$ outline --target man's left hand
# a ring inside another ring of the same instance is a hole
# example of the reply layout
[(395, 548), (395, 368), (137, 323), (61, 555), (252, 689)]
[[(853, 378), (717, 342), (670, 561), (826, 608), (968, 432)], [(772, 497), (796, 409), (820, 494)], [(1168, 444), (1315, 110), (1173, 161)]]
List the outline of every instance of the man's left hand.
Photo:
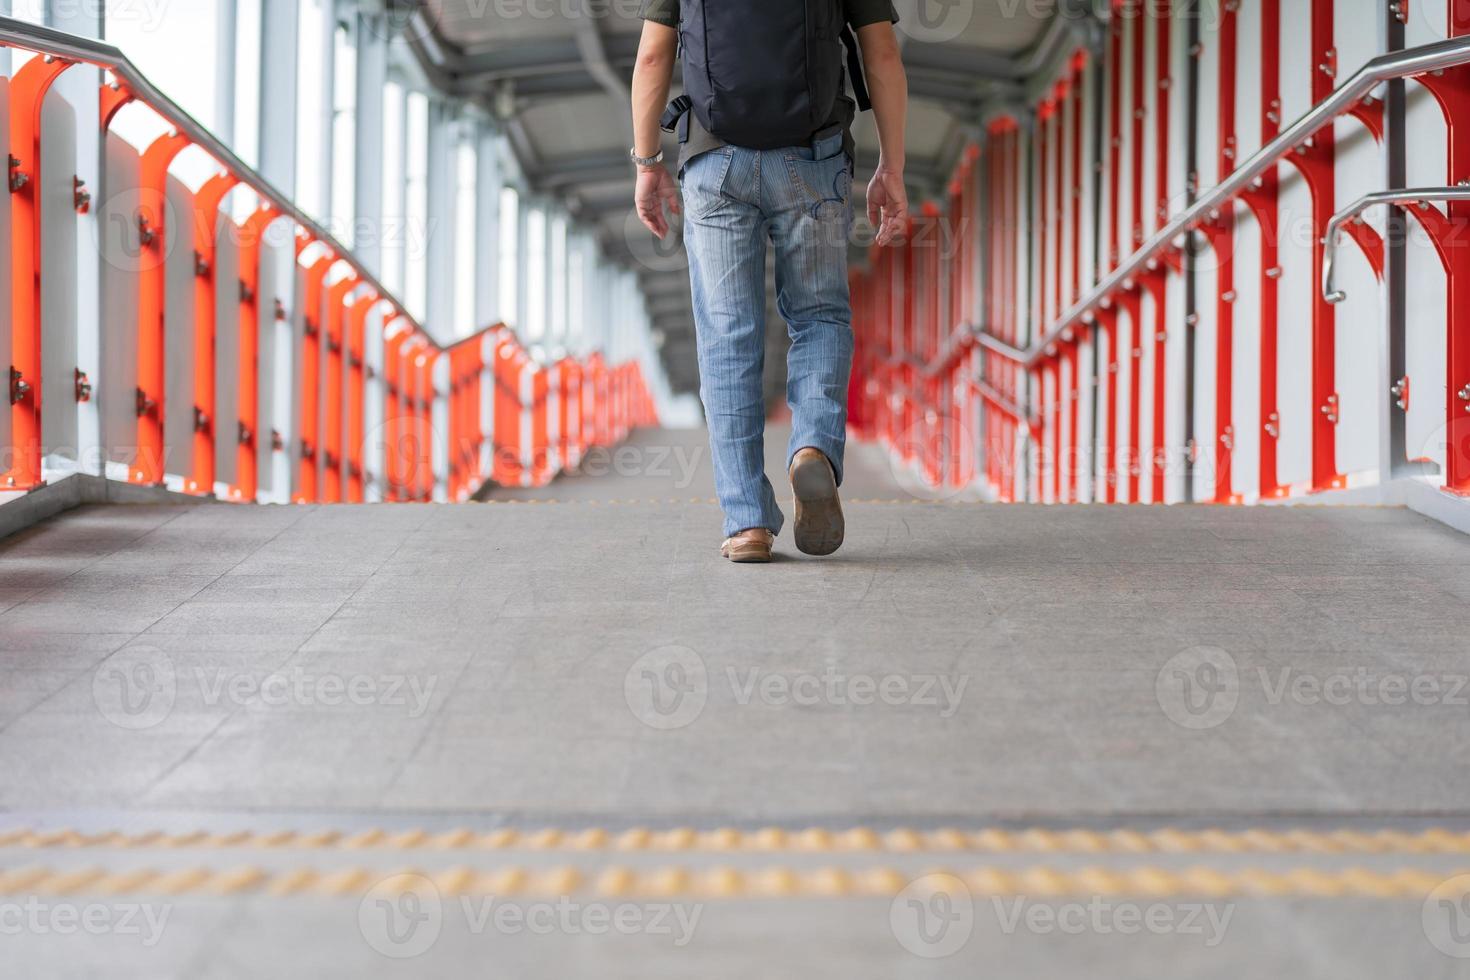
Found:
[(664, 239), (670, 229), (664, 208), (672, 214), (680, 214), (680, 197), (677, 185), (670, 173), (662, 165), (649, 168), (639, 168), (635, 194), (635, 204), (640, 221), (659, 239)]

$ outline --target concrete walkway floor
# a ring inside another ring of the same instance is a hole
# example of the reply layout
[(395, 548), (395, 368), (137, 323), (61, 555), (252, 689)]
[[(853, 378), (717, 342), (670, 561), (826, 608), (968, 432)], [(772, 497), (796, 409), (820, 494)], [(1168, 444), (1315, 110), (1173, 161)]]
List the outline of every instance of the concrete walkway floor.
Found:
[[(64, 872), (259, 866), (265, 850), (185, 840), (173, 858), (114, 843), (74, 850), (3, 834), (8, 829), (406, 832), (551, 827), (615, 834), (632, 828), (1091, 828), (1114, 833), (1175, 827), (1470, 830), (1470, 646), (1466, 642), (1470, 539), (1401, 509), (1048, 508), (915, 499), (872, 447), (853, 447), (847, 480), (848, 544), (830, 560), (805, 559), (781, 537), (782, 560), (764, 568), (723, 563), (703, 433), (648, 432), (546, 489), (491, 492), (489, 503), (454, 506), (87, 506), (0, 542), (0, 893), (26, 891), (12, 870), (36, 864)], [(1207, 948), (1182, 931), (1124, 935), (1093, 924), (1077, 935), (1014, 922), (973, 887), (974, 937), (950, 960), (912, 953), (889, 896), (713, 898), (676, 878), (651, 892), (712, 905), (691, 955), (654, 937), (532, 936), (469, 922), (445, 869), (511, 867), (542, 860), (532, 848), (449, 848), (382, 855), (306, 848), (270, 871), (371, 869), (359, 892), (396, 867), (417, 866), (438, 884), (444, 938), (402, 963), (364, 939), (358, 894), (308, 901), (248, 888), (228, 899), (176, 888), (169, 940), (142, 951), (112, 936), (70, 943), (34, 934), (18, 945), (25, 975), (215, 976), (453, 975), (493, 959), (504, 975), (914, 975), (965, 973), (1131, 976), (1167, 968), (1188, 975), (1465, 976), (1467, 965), (1431, 940), (1424, 896), (1242, 895), (1228, 941)], [(907, 881), (932, 868), (1084, 866), (1086, 848), (1015, 856), (804, 848), (788, 841), (763, 853), (760, 866), (895, 867)], [(579, 869), (584, 903), (609, 866), (636, 859), (595, 845), (552, 862)], [(1241, 860), (1205, 849), (1192, 866), (1292, 871), (1309, 857), (1264, 851)], [(1389, 851), (1370, 860), (1451, 878), (1470, 855)], [(698, 875), (732, 859), (714, 846), (658, 858)], [(1120, 849), (1096, 858), (1121, 874), (1165, 859)], [(1332, 875), (1370, 858), (1310, 858)], [(1197, 884), (1165, 891), (1172, 905), (1204, 899)], [(783, 499), (782, 443), (773, 436), (771, 474)], [(1056, 903), (1038, 877), (1020, 897)], [(1091, 878), (1076, 900), (1108, 891)]]

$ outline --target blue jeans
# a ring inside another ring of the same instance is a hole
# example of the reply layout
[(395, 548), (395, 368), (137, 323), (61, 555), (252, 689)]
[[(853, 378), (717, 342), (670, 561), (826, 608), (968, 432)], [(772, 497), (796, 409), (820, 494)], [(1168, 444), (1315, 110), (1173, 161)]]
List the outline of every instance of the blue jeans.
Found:
[(695, 156), (683, 169), (684, 237), (689, 259), (703, 403), (710, 434), (715, 481), (727, 536), (752, 527), (780, 532), (785, 520), (765, 472), (763, 378), (765, 343), (767, 237), (774, 249), (778, 311), (787, 323), (792, 343), (788, 356), (787, 398), (793, 419), (786, 466), (799, 449), (812, 446), (827, 455), (841, 484), (853, 342), (847, 269), (852, 163), (843, 151), (841, 132), (806, 146), (763, 151), (727, 146)]

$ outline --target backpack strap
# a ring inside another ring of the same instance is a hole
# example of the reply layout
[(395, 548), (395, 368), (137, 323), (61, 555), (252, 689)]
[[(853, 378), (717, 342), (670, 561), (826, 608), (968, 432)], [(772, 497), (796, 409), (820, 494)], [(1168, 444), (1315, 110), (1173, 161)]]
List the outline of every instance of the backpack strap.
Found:
[(680, 95), (669, 103), (660, 120), (660, 126), (663, 131), (673, 133), (677, 130), (679, 143), (687, 142), (688, 136), (688, 119), (692, 106), (692, 99), (687, 95)]
[(871, 109), (871, 103), (863, 72), (858, 41), (850, 25), (844, 25), (842, 39), (847, 51), (847, 62), (848, 72), (859, 111), (867, 111)]

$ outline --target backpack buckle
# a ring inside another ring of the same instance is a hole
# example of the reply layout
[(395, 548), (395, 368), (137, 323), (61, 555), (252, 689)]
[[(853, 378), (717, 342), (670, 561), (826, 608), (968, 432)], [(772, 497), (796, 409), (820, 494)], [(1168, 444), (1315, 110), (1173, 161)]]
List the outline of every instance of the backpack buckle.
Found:
[(692, 99), (687, 95), (681, 95), (669, 103), (660, 119), (659, 125), (663, 131), (672, 133), (692, 108)]

